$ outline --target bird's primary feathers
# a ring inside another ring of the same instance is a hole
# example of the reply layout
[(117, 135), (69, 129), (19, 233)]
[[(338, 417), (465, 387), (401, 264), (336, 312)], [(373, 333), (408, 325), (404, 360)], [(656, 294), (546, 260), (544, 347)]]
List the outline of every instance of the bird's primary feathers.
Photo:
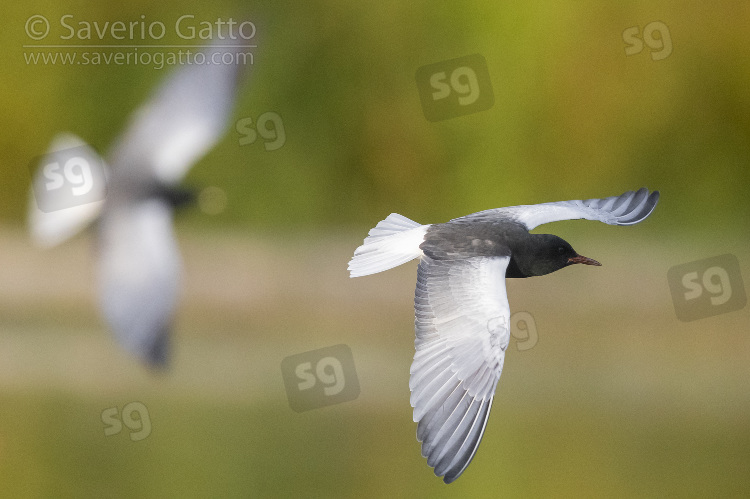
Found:
[(577, 254), (567, 242), (556, 236), (528, 233), (531, 229), (549, 222), (577, 219), (597, 220), (612, 225), (633, 225), (647, 218), (658, 203), (659, 193), (642, 189), (607, 198), (558, 202), (493, 209), (458, 218), (443, 224), (421, 225), (398, 214), (392, 214), (371, 230), (363, 245), (357, 248), (348, 267), (351, 277), (369, 275), (389, 269), (416, 258), (420, 258), (415, 295), (415, 355), (410, 371), (411, 404), (423, 455), (437, 476), (443, 476), (446, 483), (451, 483), (461, 475), (475, 455), (485, 429), (510, 337), (510, 310), (506, 293), (505, 278), (543, 275), (577, 263), (600, 265), (595, 261)]
[[(187, 64), (175, 71), (133, 115), (125, 131), (115, 142), (109, 155), (105, 201), (44, 213), (31, 199), (29, 222), (32, 237), (41, 246), (53, 246), (70, 237), (97, 219), (97, 265), (101, 307), (105, 318), (124, 347), (151, 366), (163, 366), (167, 360), (168, 337), (179, 285), (180, 259), (172, 224), (176, 187), (192, 166), (219, 140), (228, 124), (244, 64), (240, 46), (214, 44), (204, 50), (206, 64)], [(53, 160), (58, 150), (74, 147), (88, 155), (91, 163), (106, 164), (93, 150), (77, 137), (67, 134), (53, 143), (47, 158)], [(233, 53), (232, 63), (209, 63), (224, 53)]]

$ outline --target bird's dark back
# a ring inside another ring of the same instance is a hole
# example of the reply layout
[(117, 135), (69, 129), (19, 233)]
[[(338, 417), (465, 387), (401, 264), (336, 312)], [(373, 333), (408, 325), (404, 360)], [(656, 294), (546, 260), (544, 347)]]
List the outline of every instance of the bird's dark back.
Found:
[(425, 234), (424, 241), (419, 247), (428, 257), (435, 259), (458, 259), (482, 256), (510, 256), (515, 242), (529, 237), (528, 231), (521, 225), (513, 222), (499, 221), (476, 222), (452, 221), (447, 223), (431, 225)]
[(521, 272), (514, 257), (514, 253), (522, 251), (533, 244), (532, 237), (526, 228), (517, 222), (501, 220), (473, 221), (454, 220), (447, 223), (431, 225), (426, 234), (420, 248), (430, 258), (439, 260), (462, 259), (480, 256), (511, 256), (506, 273), (507, 278), (524, 278), (529, 276)]

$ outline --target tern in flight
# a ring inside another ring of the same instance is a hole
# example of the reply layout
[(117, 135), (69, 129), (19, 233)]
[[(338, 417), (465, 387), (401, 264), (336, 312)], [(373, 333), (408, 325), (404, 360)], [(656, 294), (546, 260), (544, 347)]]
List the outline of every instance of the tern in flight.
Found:
[(603, 199), (575, 200), (486, 210), (440, 224), (422, 225), (395, 213), (378, 223), (355, 253), (348, 267), (351, 277), (375, 274), (419, 258), (415, 299), (415, 355), (410, 371), (411, 404), (423, 455), (436, 474), (450, 484), (462, 474), (476, 453), (485, 429), (510, 337), (510, 311), (504, 279), (546, 275), (573, 264), (600, 265), (597, 261), (580, 255), (564, 240), (554, 235), (529, 233), (537, 226), (551, 222), (578, 219), (596, 220), (612, 225), (631, 225), (641, 222), (651, 214), (659, 200), (659, 193), (642, 189)]
[[(133, 115), (125, 131), (115, 142), (105, 163), (90, 146), (72, 134), (61, 134), (54, 139), (44, 160), (45, 165), (55, 165), (52, 169), (40, 167), (35, 175), (29, 209), (29, 227), (33, 240), (41, 246), (54, 246), (74, 235), (92, 222), (96, 222), (96, 253), (100, 306), (105, 319), (122, 345), (151, 367), (164, 367), (168, 358), (169, 335), (179, 287), (180, 257), (173, 229), (173, 208), (192, 197), (176, 187), (192, 166), (218, 142), (228, 125), (247, 57), (242, 46), (212, 44), (203, 50), (205, 64), (198, 64), (198, 59), (177, 69)], [(63, 171), (74, 179), (86, 177), (83, 168), (101, 164), (106, 176), (106, 194), (105, 199), (60, 209), (43, 211), (45, 191), (43, 185), (58, 186), (51, 180), (57, 167), (60, 180)], [(69, 163), (71, 151), (75, 151), (76, 161)]]

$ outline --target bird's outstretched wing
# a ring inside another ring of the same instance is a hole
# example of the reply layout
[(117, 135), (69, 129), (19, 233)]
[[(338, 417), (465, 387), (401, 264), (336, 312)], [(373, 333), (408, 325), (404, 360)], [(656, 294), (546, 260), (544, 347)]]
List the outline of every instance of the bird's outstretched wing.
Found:
[[(201, 57), (183, 65), (161, 85), (150, 99), (134, 113), (126, 131), (113, 147), (110, 158), (113, 169), (113, 185), (150, 183), (155, 180), (162, 184), (173, 185), (181, 180), (193, 164), (201, 158), (221, 137), (228, 123), (237, 91), (240, 74), (244, 67), (244, 49), (240, 47), (220, 48), (213, 44), (204, 49)], [(232, 57), (221, 57), (228, 52)], [(197, 64), (203, 59), (206, 64)]]
[(510, 315), (505, 286), (505, 274), (510, 256), (478, 257), (455, 260), (437, 260), (424, 255), (419, 265), (415, 299), (416, 351), (411, 369), (410, 387), (414, 421), (418, 422), (417, 437), (422, 444), (422, 454), (437, 476), (444, 476), (444, 481), (449, 484), (460, 476), (475, 455), (483, 434), (492, 403), (496, 386), (502, 371), (504, 356), (510, 337), (509, 326)]
[(99, 228), (98, 249), (98, 273), (101, 305), (104, 316), (121, 344), (149, 365), (164, 366), (167, 359), (168, 336), (171, 321), (177, 298), (180, 263), (178, 250), (172, 227), (172, 209), (165, 200), (150, 199), (145, 201), (106, 212)]
[(597, 220), (612, 225), (632, 225), (640, 222), (649, 216), (654, 209), (659, 199), (659, 192), (655, 191), (649, 194), (648, 189), (642, 188), (637, 191), (629, 191), (619, 196), (614, 196), (602, 199), (575, 200), (546, 203), (534, 205), (523, 205), (487, 210), (455, 219), (468, 221), (484, 219), (489, 220), (496, 219), (513, 220), (522, 224), (529, 230), (543, 224), (557, 221), (579, 219)]
[(176, 302), (180, 269), (179, 253), (172, 226), (172, 207), (165, 192), (182, 179), (192, 165), (218, 141), (227, 126), (232, 110), (243, 65), (243, 48), (225, 41), (232, 46), (210, 45), (190, 63), (185, 64), (175, 72), (133, 116), (130, 124), (113, 149), (111, 155), (112, 170), (107, 199), (99, 226), (99, 282), (103, 313), (118, 339), (125, 347), (152, 366), (163, 366), (166, 362), (171, 322)]

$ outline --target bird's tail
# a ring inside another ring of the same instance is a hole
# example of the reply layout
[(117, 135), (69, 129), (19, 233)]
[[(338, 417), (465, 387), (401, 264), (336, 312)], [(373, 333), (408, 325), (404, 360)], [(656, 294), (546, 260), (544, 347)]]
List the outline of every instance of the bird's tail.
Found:
[[(52, 247), (70, 238), (85, 228), (98, 218), (103, 206), (103, 199), (91, 201), (90, 197), (82, 204), (65, 204), (56, 207), (60, 198), (55, 196), (54, 191), (48, 195), (48, 183), (70, 181), (67, 165), (72, 157), (76, 159), (78, 168), (71, 174), (78, 174), (81, 179), (89, 179), (88, 191), (84, 192), (89, 197), (89, 191), (105, 193), (105, 186), (100, 184), (103, 176), (106, 181), (108, 166), (95, 150), (81, 139), (71, 133), (61, 133), (55, 137), (33, 177), (29, 196), (27, 224), (34, 243), (42, 247)], [(98, 175), (94, 176), (94, 169), (101, 170)], [(73, 187), (74, 196), (77, 187)]]
[(357, 277), (382, 272), (407, 262), (422, 255), (420, 246), (429, 225), (422, 225), (396, 213), (392, 213), (385, 219), (378, 223), (376, 227), (370, 230), (368, 236), (362, 245), (357, 248), (348, 266), (350, 277)]

